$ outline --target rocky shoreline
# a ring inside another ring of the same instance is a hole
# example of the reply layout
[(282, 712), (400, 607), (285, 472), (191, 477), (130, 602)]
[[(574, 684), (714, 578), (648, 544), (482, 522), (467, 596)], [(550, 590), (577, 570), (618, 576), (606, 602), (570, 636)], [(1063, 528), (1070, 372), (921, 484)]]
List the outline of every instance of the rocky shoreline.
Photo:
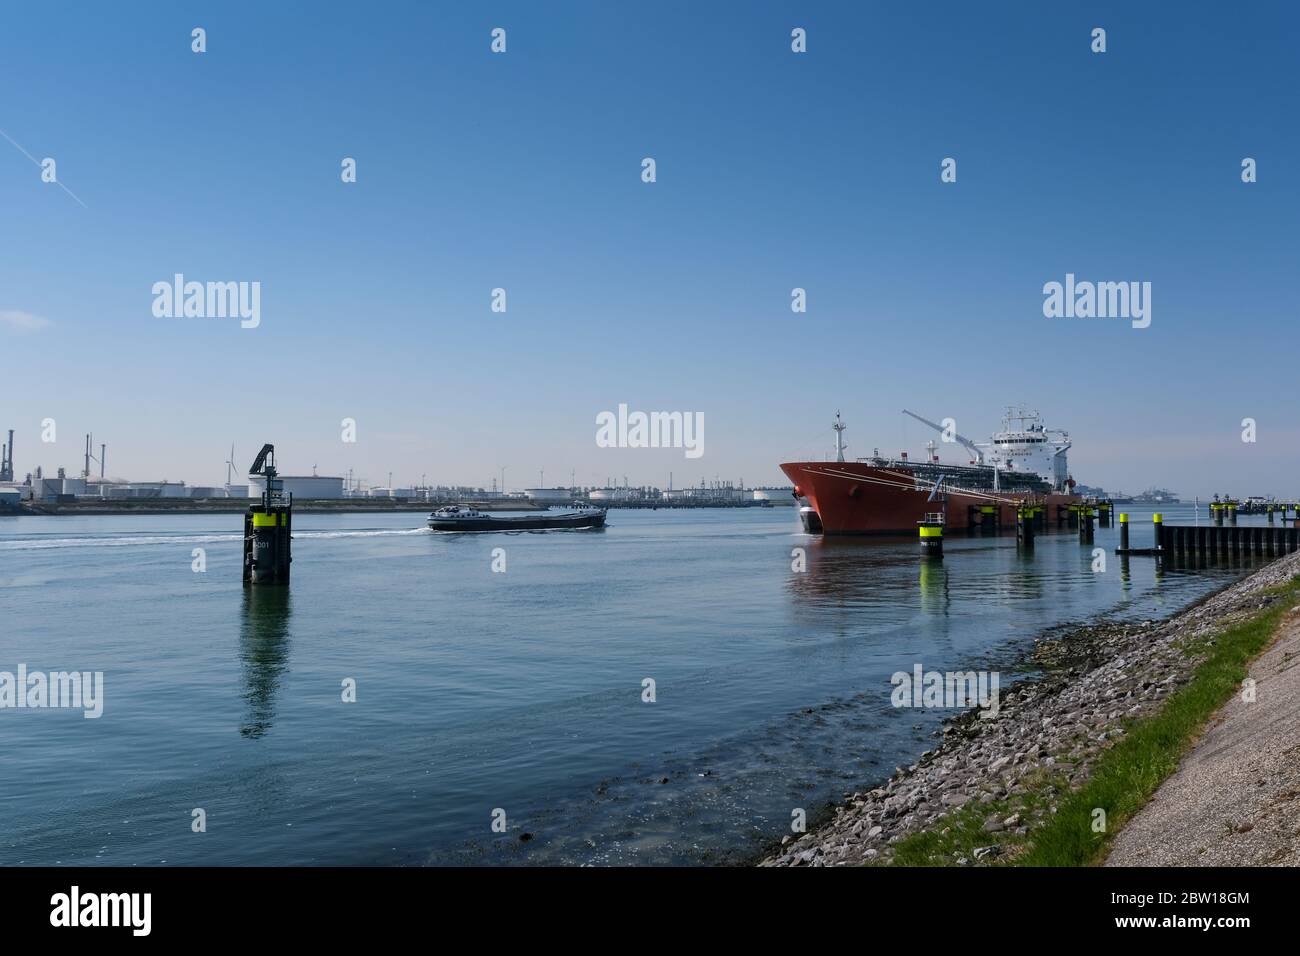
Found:
[[(973, 803), (1002, 806), (1041, 791), (1045, 780), (1055, 780), (1059, 786), (1077, 787), (1087, 778), (1097, 757), (1124, 732), (1123, 722), (1159, 709), (1165, 698), (1188, 681), (1199, 660), (1184, 647), (1268, 606), (1278, 598), (1260, 593), (1300, 574), (1300, 553), (1276, 560), (1163, 620), (1088, 625), (1038, 639), (1027, 662), (1043, 671), (1042, 677), (1023, 681), (1003, 693), (997, 716), (982, 720), (973, 710), (944, 723), (941, 744), (873, 790), (849, 794), (828, 821), (806, 834), (784, 837), (781, 848), (762, 860), (759, 866), (827, 866), (889, 863), (898, 842), (915, 833), (942, 831), (955, 811)], [(1048, 800), (1022, 813), (990, 812), (983, 822), (986, 844), (955, 856), (952, 864), (976, 866), (1002, 857), (1008, 836), (1024, 838), (1055, 809)]]

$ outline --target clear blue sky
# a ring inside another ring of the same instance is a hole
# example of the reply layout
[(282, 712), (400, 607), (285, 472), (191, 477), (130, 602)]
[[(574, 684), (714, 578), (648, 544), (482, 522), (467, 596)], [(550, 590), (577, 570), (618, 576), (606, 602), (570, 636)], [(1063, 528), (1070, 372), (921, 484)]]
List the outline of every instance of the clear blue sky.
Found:
[[(506, 464), (508, 486), (567, 481), (697, 482), (701, 476), (781, 483), (778, 462), (827, 452), (832, 413), (844, 410), (852, 454), (920, 448), (929, 435), (897, 414), (905, 406), (984, 438), (1008, 402), (1027, 401), (1072, 434), (1075, 478), (1133, 491), (1155, 481), (1185, 493), (1300, 493), (1297, 283), (1300, 163), (1300, 16), (1294, 4), (1148, 3), (245, 4), (9, 5), (0, 23), (1, 129), (37, 159), (53, 157), (71, 198), (11, 144), (0, 139), (0, 427), (18, 429), (17, 468), (78, 469), (84, 432), (108, 443), (110, 475), (219, 484), (231, 441), (246, 464), (262, 441), (274, 441), (285, 471), (355, 472), (371, 481), (486, 483)], [(155, 319), (150, 286), (179, 272), (191, 279), (262, 283), (262, 326), (245, 331), (233, 320)], [(1083, 279), (1151, 281), (1153, 324), (1043, 317), (1041, 286), (1070, 272)], [(703, 412), (706, 454), (597, 448), (594, 416), (623, 402), (635, 409)], [(39, 422), (57, 420), (59, 444), (39, 447)], [(358, 444), (339, 441), (341, 418), (358, 420)], [(508, 313), (489, 311), (490, 289), (507, 288)], [(790, 289), (808, 289), (808, 313), (790, 312)], [(939, 182), (942, 158), (958, 159), (958, 183)], [(507, 54), (489, 52), (491, 28), (507, 29)], [(1240, 442), (1240, 420), (1258, 419), (1258, 443)], [(790, 52), (794, 26), (808, 29), (808, 54)], [(358, 183), (340, 182), (342, 157), (357, 158)], [(207, 29), (208, 53), (190, 52), (192, 27)], [(1258, 160), (1258, 183), (1239, 180), (1245, 156)], [(1107, 53), (1089, 51), (1094, 26), (1107, 29)], [(657, 159), (658, 182), (640, 182), (644, 156)]]

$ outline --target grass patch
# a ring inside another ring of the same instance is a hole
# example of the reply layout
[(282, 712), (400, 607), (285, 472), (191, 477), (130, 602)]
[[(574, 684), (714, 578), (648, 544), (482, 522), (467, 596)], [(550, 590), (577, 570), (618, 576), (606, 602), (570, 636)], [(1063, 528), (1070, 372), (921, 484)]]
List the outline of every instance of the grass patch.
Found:
[(994, 815), (1003, 820), (1019, 813), (1023, 821), (1029, 821), (1068, 791), (1068, 778), (1064, 775), (1051, 773), (1049, 768), (1042, 768), (1025, 779), (1025, 789), (1006, 799), (982, 802), (977, 798), (948, 814), (936, 824), (939, 828), (910, 835), (895, 845), (891, 866), (951, 866), (961, 857), (973, 862), (975, 848), (997, 844), (1001, 850), (992, 862), (1001, 862), (1021, 852), (1030, 837), (1016, 834), (1013, 829), (990, 834), (984, 830), (985, 821)]
[[(1078, 790), (1070, 791), (1062, 776), (1047, 774), (1010, 799), (983, 804), (973, 801), (951, 814), (939, 824), (946, 832), (927, 832), (910, 835), (895, 846), (894, 866), (951, 865), (958, 856), (969, 856), (975, 847), (997, 842), (1003, 850), (995, 862), (1029, 866), (1091, 866), (1103, 861), (1114, 834), (1147, 802), (1159, 785), (1174, 771), (1211, 716), (1239, 689), (1252, 660), (1269, 644), (1283, 616), (1300, 596), (1300, 578), (1259, 594), (1279, 598), (1266, 609), (1184, 649), (1190, 655), (1205, 656), (1186, 685), (1168, 698), (1157, 714), (1125, 724), (1126, 734), (1096, 757), (1091, 775)], [(1036, 810), (1055, 804), (1058, 811), (1024, 836), (984, 833), (983, 822), (994, 813), (1021, 813), (1028, 821)], [(1105, 832), (1093, 832), (1095, 809), (1106, 811)]]

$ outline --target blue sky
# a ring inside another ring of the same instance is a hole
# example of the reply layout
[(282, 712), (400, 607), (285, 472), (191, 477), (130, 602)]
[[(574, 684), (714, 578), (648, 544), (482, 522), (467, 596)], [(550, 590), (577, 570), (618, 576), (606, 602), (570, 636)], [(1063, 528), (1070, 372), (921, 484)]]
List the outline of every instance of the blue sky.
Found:
[[(287, 472), (355, 473), (371, 481), (488, 483), (503, 464), (510, 487), (560, 480), (677, 483), (720, 477), (780, 484), (779, 461), (826, 453), (835, 409), (845, 412), (851, 454), (919, 450), (930, 434), (898, 415), (905, 406), (983, 438), (1007, 403), (1026, 401), (1072, 433), (1075, 478), (1131, 491), (1159, 482), (1184, 493), (1297, 493), (1297, 262), (1300, 15), (1291, 4), (970, 3), (529, 4), (173, 4), (10, 6), (0, 19), (1, 129), (36, 158), (53, 157), (73, 200), (16, 148), (0, 139), (0, 427), (17, 429), (17, 467), (78, 470), (84, 432), (108, 443), (110, 475), (220, 483), (231, 442), (242, 460), (271, 440)], [(243, 330), (235, 320), (155, 318), (150, 287), (178, 272), (196, 280), (261, 282), (261, 327)], [(1151, 281), (1153, 322), (1044, 318), (1042, 285), (1070, 273), (1096, 281)], [(706, 453), (596, 447), (594, 416), (617, 407), (703, 412)], [(40, 421), (58, 422), (58, 444), (39, 446)], [(808, 53), (791, 53), (790, 30), (807, 28)], [(491, 28), (507, 29), (507, 53), (489, 52)], [(807, 289), (808, 313), (790, 312), (791, 288)], [(340, 182), (341, 158), (357, 159), (358, 182)], [(357, 419), (358, 443), (339, 441), (343, 417)], [(957, 183), (939, 182), (942, 158), (957, 159)], [(1240, 442), (1242, 418), (1258, 420), (1258, 442)], [(489, 311), (492, 288), (507, 289), (507, 313)], [(1258, 183), (1240, 182), (1245, 156), (1258, 160)], [(190, 52), (193, 27), (206, 28), (208, 52)], [(1090, 52), (1094, 26), (1107, 29), (1107, 53)], [(657, 183), (640, 181), (645, 156), (657, 160)]]

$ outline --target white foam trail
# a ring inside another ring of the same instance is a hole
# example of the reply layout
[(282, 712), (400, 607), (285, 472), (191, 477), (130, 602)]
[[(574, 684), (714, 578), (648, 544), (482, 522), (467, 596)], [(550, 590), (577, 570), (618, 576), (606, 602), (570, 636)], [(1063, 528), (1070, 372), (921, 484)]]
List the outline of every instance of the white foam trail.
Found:
[(365, 537), (424, 534), (431, 533), (429, 528), (417, 528), (413, 529), (356, 531), (308, 532), (294, 532), (292, 536), (295, 540), (301, 538), (332, 538)]
[[(16, 551), (79, 548), (147, 546), (238, 542), (243, 540), (243, 534), (210, 534), (206, 535), (176, 535), (172, 536), (138, 535), (111, 537), (56, 538), (48, 539), (37, 537), (0, 541), (0, 551)], [(349, 531), (310, 532), (294, 531), (293, 539), (314, 539), (353, 538), (421, 534), (432, 533), (426, 528), (409, 529)]]

